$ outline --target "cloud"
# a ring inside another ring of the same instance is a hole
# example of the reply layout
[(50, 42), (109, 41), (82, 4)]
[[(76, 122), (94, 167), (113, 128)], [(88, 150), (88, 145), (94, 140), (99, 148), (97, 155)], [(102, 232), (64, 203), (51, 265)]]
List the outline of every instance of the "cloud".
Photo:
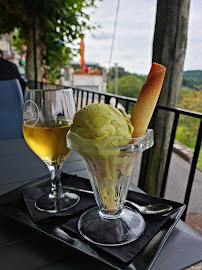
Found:
[[(120, 4), (118, 16), (117, 26), (116, 30), (111, 64), (117, 63), (129, 71), (141, 74), (147, 74), (151, 66), (153, 39), (156, 15), (156, 6), (157, 0), (121, 0)], [(108, 68), (114, 28), (115, 19), (117, 4), (117, 0), (105, 0), (97, 2), (97, 8), (91, 18), (91, 22), (100, 24), (100, 28), (92, 32), (92, 34), (88, 32), (85, 37), (85, 54), (86, 62), (89, 61), (98, 62), (102, 65)], [(201, 54), (202, 42), (202, 35), (200, 27), (201, 23), (202, 0), (192, 0), (191, 3), (189, 23), (187, 49), (184, 68), (187, 70), (190, 69), (202, 69), (202, 62), (199, 56)]]
[(97, 40), (101, 40), (112, 39), (112, 34), (110, 33), (105, 32), (103, 31), (104, 32), (100, 32), (98, 33), (93, 35), (93, 38)]

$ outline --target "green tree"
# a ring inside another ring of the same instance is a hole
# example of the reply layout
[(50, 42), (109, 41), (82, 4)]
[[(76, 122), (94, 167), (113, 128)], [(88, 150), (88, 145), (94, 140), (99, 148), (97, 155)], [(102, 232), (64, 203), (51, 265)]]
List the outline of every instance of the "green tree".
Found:
[(197, 87), (195, 86), (202, 85), (202, 80), (197, 79), (193, 78), (185, 78), (187, 77), (183, 78), (183, 80), (182, 85), (186, 87), (195, 88), (193, 89), (197, 90)]
[(183, 76), (183, 78), (194, 78), (202, 81), (202, 70), (190, 70), (188, 71), (184, 71)]
[(41, 81), (41, 68), (42, 60), (45, 60), (47, 65), (54, 69), (62, 66), (69, 61), (76, 52), (76, 50), (69, 46), (77, 39), (82, 38), (85, 30), (95, 28), (95, 26), (91, 26), (89, 22), (90, 17), (87, 13), (88, 7), (95, 7), (95, 0), (42, 0), (20, 0), (16, 1), (12, 0), (0, 0), (0, 34), (13, 32), (15, 28), (19, 28), (19, 38), (25, 39), (27, 47), (26, 72), (27, 79), (34, 80), (34, 71), (33, 34), (33, 18), (35, 18), (36, 57), (37, 67), (37, 79)]
[[(131, 74), (127, 71), (122, 67), (118, 67), (118, 78), (120, 78), (129, 74)], [(113, 80), (115, 77), (115, 67), (111, 67), (109, 70), (108, 75), (109, 80)]]
[[(141, 77), (135, 74), (129, 74), (117, 79), (118, 80), (118, 94), (122, 96), (137, 98), (139, 94), (143, 84), (143, 77)], [(109, 84), (108, 91), (108, 92), (113, 93), (115, 92), (115, 80), (114, 80)], [(128, 113), (131, 114), (134, 106), (134, 104), (130, 104)], [(120, 103), (124, 106), (123, 102), (120, 101)]]
[[(133, 74), (129, 74), (118, 79), (118, 94), (124, 96), (137, 98), (139, 94), (142, 87), (142, 81), (138, 76), (138, 75)], [(115, 85), (115, 80), (113, 80), (110, 85), (108, 90), (110, 93), (114, 93)]]

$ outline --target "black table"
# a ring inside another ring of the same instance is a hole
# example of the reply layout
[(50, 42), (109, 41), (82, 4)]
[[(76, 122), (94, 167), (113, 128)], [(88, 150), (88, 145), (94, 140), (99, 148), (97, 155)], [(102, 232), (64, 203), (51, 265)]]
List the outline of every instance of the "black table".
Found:
[[(71, 270), (78, 269), (98, 269), (106, 270), (112, 268), (98, 261), (97, 261), (77, 252), (38, 233), (11, 219), (4, 215), (0, 214), (0, 269), (4, 270), (40, 270), (60, 270), (67, 269)], [(39, 178), (43, 178), (49, 174), (47, 167), (43, 163), (29, 148), (23, 138), (18, 140), (0, 141), (0, 195), (4, 194), (33, 181)], [(202, 261), (202, 237), (180, 220), (170, 236), (152, 268), (152, 270), (176, 270), (183, 269)], [(72, 152), (67, 159), (63, 167), (62, 171), (73, 175), (76, 174), (81, 177), (88, 178), (86, 167), (81, 157), (77, 153)], [(133, 190), (141, 192), (136, 186), (129, 187)]]

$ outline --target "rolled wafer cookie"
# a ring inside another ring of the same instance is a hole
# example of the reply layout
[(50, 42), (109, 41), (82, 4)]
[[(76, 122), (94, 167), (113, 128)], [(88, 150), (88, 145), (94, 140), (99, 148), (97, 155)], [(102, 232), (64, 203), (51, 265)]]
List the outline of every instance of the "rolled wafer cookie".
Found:
[(166, 68), (165, 67), (161, 65), (156, 63), (152, 63), (152, 66), (145, 83), (142, 88), (135, 105), (131, 116), (131, 122), (134, 128), (134, 130), (132, 136), (133, 138), (137, 138), (140, 137), (145, 134), (146, 130), (147, 129), (154, 110), (161, 90), (166, 70)]

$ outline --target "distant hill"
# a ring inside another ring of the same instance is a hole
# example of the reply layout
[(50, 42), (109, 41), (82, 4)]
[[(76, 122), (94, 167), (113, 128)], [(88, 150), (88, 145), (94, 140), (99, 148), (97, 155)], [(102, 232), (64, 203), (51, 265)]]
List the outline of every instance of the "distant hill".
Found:
[(191, 70), (189, 71), (184, 71), (183, 76), (183, 78), (190, 78), (197, 79), (201, 81), (202, 81), (202, 70)]
[(196, 86), (201, 85), (202, 85), (202, 70), (192, 70), (188, 71), (184, 71), (183, 76), (182, 86), (185, 87), (194, 88), (192, 89), (197, 89)]

